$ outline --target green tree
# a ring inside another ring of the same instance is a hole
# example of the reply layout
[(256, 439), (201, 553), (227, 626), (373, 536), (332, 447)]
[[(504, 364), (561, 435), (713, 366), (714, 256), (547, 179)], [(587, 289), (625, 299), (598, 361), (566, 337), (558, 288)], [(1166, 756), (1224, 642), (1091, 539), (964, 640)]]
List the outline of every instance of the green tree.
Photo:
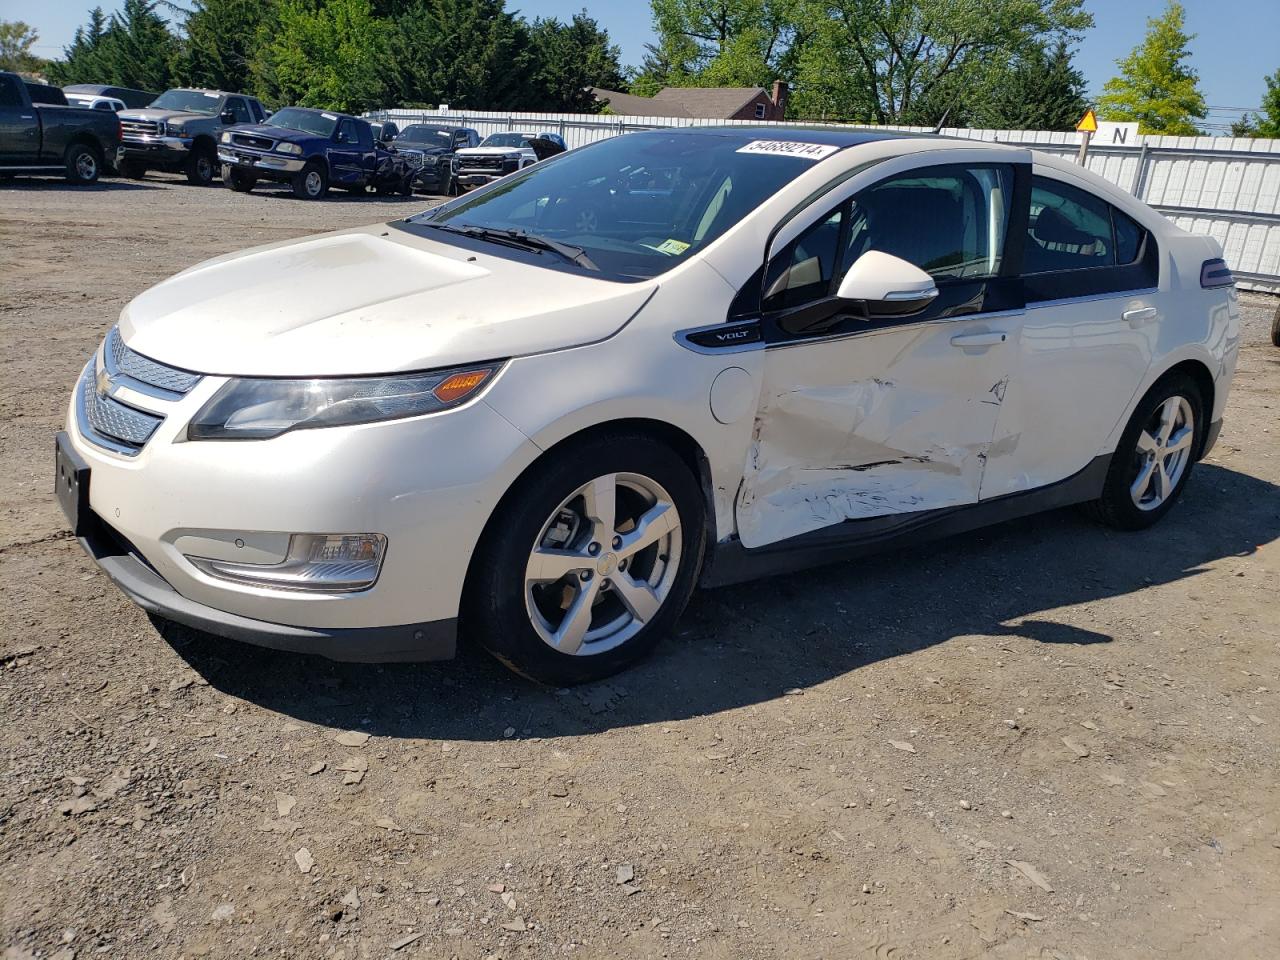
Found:
[(610, 42), (609, 35), (584, 11), (577, 14), (566, 24), (554, 19), (536, 19), (529, 29), (530, 98), (526, 106), (545, 111), (593, 112), (599, 105), (585, 89), (591, 85), (615, 90), (625, 86), (618, 47)]
[[(919, 122), (922, 113), (936, 114), (947, 109), (940, 94), (951, 91), (953, 100), (996, 64), (1014, 61), (1059, 40), (1071, 41), (1094, 22), (1080, 0), (811, 0), (807, 8), (810, 20), (826, 19), (819, 32), (821, 52), (803, 58), (794, 81), (804, 95), (797, 106), (813, 100), (832, 102), (834, 113), (881, 123)], [(841, 69), (831, 69), (831, 58), (836, 57)]]
[(1262, 113), (1246, 114), (1232, 125), (1232, 136), (1241, 137), (1280, 138), (1280, 68), (1264, 79), (1266, 89), (1262, 102)]
[(1088, 108), (1084, 75), (1074, 65), (1070, 48), (1065, 41), (1059, 41), (1052, 49), (1034, 48), (1010, 64), (1001, 64), (987, 70), (981, 81), (966, 100), (963, 119), (964, 125), (990, 129), (1016, 129), (1072, 131)]
[(389, 23), (374, 16), (369, 0), (278, 0), (275, 17), (259, 25), (252, 69), (256, 91), (269, 102), (348, 111), (358, 111), (384, 105), (385, 89), (382, 73), (387, 58)]
[(274, 22), (275, 8), (273, 0), (194, 0), (184, 23), (186, 37), (177, 67), (184, 83), (194, 86), (248, 93), (253, 89), (252, 65), (264, 27)]
[(36, 72), (44, 66), (45, 61), (32, 53), (31, 49), (38, 39), (38, 32), (25, 22), (0, 20), (0, 70), (19, 72)]
[(1160, 17), (1148, 19), (1145, 39), (1118, 63), (1120, 74), (1106, 82), (1099, 104), (1102, 120), (1138, 122), (1140, 133), (1189, 136), (1201, 132), (1194, 122), (1207, 116), (1206, 102), (1198, 86), (1198, 74), (1187, 62), (1190, 57), (1189, 43), (1195, 37), (1185, 32), (1185, 12), (1181, 3), (1171, 0)]
[(741, 86), (763, 86), (790, 72), (811, 31), (804, 0), (650, 0), (658, 43), (649, 45), (645, 60), (634, 79), (633, 89), (649, 93), (666, 85)]
[(88, 23), (76, 29), (72, 44), (63, 50), (63, 59), (51, 63), (46, 73), (53, 82), (64, 85), (94, 81), (105, 75), (102, 60), (102, 43), (108, 28), (108, 19), (99, 5), (90, 11)]
[(394, 101), (407, 105), (433, 106), (442, 103), (474, 109), (500, 109), (521, 106), (528, 98), (529, 73), (528, 36), (526, 25), (505, 10), (504, 0), (414, 0), (395, 21), (390, 43), (391, 90)]

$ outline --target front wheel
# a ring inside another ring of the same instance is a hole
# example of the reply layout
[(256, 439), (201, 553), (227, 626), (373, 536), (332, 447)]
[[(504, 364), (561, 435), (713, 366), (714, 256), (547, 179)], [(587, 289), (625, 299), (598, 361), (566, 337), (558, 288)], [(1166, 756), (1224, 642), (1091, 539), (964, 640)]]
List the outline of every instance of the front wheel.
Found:
[(189, 183), (200, 186), (208, 186), (212, 184), (215, 177), (216, 167), (215, 156), (211, 148), (200, 146), (194, 146), (187, 159), (184, 172)]
[(147, 170), (146, 166), (136, 160), (126, 159), (119, 163), (119, 173), (127, 179), (138, 180), (142, 179), (146, 176)]
[(222, 166), (222, 178), (227, 187), (236, 192), (249, 193), (256, 186), (257, 177), (227, 165)]
[(329, 187), (327, 172), (323, 164), (313, 160), (308, 162), (302, 170), (293, 176), (291, 184), (294, 195), (301, 199), (317, 200), (323, 198), (327, 194)]
[(89, 185), (97, 182), (101, 171), (101, 163), (97, 154), (92, 147), (85, 144), (72, 144), (67, 149), (65, 156), (66, 177), (71, 184), (82, 185)]
[(1194, 380), (1180, 372), (1160, 380), (1139, 403), (1121, 438), (1109, 468), (1101, 498), (1085, 506), (1094, 518), (1117, 529), (1138, 530), (1152, 526), (1171, 509), (1184, 488), (1203, 442), (1207, 425), (1201, 392)]
[(691, 470), (673, 450), (648, 436), (621, 432), (600, 436), (554, 453), (513, 488), (491, 520), (476, 556), (464, 599), (463, 629), (506, 665), (537, 681), (558, 686), (579, 683), (609, 676), (648, 654), (679, 617), (692, 592), (705, 547), (703, 497)]

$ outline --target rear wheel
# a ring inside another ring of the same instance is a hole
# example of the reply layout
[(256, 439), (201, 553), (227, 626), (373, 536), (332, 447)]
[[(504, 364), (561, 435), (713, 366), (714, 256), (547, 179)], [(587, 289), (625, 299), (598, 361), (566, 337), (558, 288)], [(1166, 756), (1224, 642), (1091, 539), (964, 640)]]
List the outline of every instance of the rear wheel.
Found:
[(561, 451), (520, 481), (495, 514), (478, 551), (464, 600), (463, 628), (499, 659), (523, 675), (544, 683), (562, 685), (589, 681), (613, 674), (648, 654), (679, 617), (692, 592), (705, 545), (702, 493), (690, 469), (671, 448), (642, 434), (605, 434)]
[(75, 143), (68, 147), (64, 156), (66, 172), (66, 176), (69, 182), (78, 185), (89, 185), (94, 183), (98, 180), (101, 170), (101, 161), (96, 151), (87, 144)]
[(327, 171), (322, 163), (312, 160), (307, 163), (303, 170), (293, 176), (291, 183), (294, 195), (299, 198), (314, 200), (323, 198), (328, 193), (329, 185)]
[(1278, 305), (1272, 322), (1271, 333), (1271, 338), (1274, 346), (1280, 347), (1280, 305)]
[(1136, 530), (1152, 526), (1171, 509), (1185, 486), (1205, 436), (1206, 423), (1201, 392), (1193, 379), (1176, 372), (1158, 382), (1140, 402), (1122, 436), (1110, 466), (1101, 497), (1086, 507), (1094, 518), (1117, 529)]
[(202, 145), (196, 145), (191, 150), (185, 166), (185, 174), (189, 183), (201, 186), (208, 186), (212, 184), (215, 176), (216, 168), (216, 159), (213, 151), (210, 147)]
[(256, 186), (257, 180), (256, 176), (234, 168), (228, 165), (222, 165), (222, 179), (229, 188), (235, 192), (248, 193)]

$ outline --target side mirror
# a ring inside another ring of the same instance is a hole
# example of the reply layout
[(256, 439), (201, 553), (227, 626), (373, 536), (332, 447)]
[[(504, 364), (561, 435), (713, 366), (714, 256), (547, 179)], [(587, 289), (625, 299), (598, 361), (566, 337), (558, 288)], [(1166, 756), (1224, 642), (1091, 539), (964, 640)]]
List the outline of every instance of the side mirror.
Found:
[(221, 122), (228, 125), (235, 124), (237, 121), (234, 112), (230, 110), (226, 110), (221, 115)]
[(863, 254), (850, 268), (839, 285), (837, 296), (840, 300), (857, 301), (867, 304), (868, 315), (879, 316), (908, 315), (924, 309), (939, 293), (932, 277), (911, 263), (882, 251), (870, 250)]

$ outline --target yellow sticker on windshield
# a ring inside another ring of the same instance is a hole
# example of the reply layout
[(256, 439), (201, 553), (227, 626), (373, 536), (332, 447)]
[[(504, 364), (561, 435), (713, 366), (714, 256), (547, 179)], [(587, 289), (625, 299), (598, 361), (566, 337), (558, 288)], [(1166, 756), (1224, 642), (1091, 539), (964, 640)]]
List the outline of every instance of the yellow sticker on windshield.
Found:
[(690, 246), (690, 244), (673, 238), (669, 238), (653, 248), (658, 251), (670, 255), (679, 255), (686, 251)]

